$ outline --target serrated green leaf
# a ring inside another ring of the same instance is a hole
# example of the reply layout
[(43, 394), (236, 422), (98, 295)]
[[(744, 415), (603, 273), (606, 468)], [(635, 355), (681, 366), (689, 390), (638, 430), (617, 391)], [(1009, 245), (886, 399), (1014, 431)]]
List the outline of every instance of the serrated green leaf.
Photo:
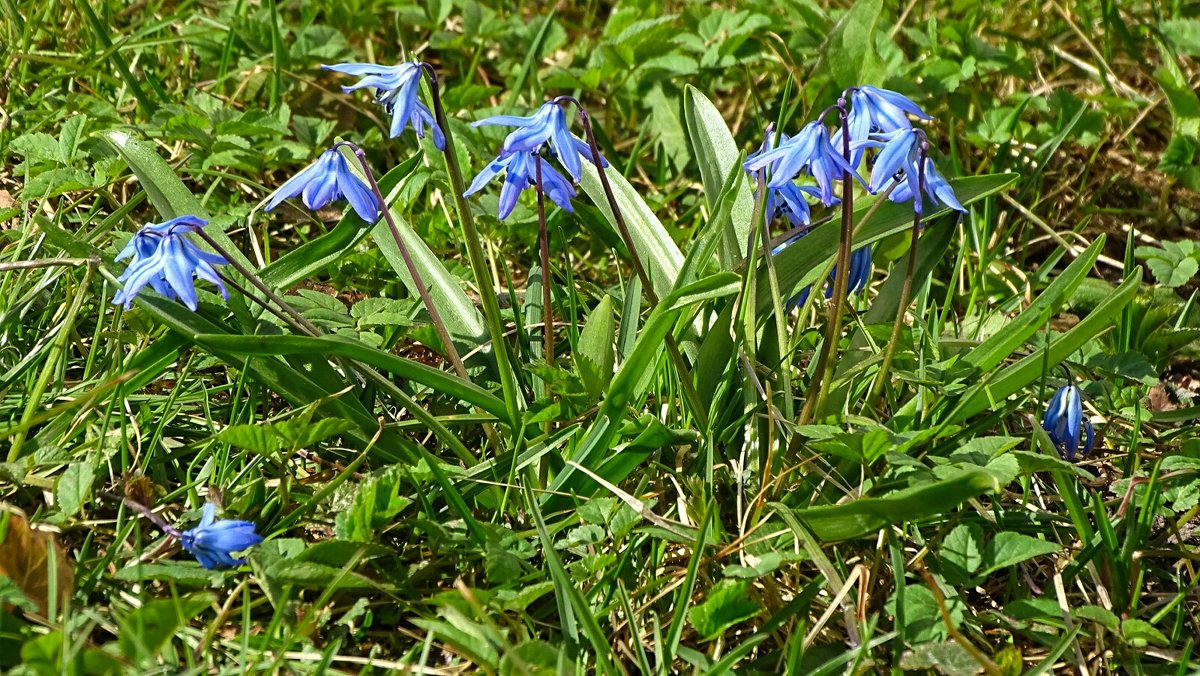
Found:
[(969, 581), (972, 575), (979, 569), (983, 562), (983, 530), (977, 523), (964, 523), (957, 526), (948, 533), (937, 550), (938, 557), (948, 581), (954, 584), (963, 584)]
[(73, 463), (66, 468), (56, 483), (55, 493), (59, 508), (64, 516), (73, 516), (79, 512), (82, 507), (87, 501), (94, 479), (94, 467), (87, 461)]
[(916, 646), (902, 655), (899, 667), (905, 671), (928, 670), (935, 670), (943, 676), (973, 676), (984, 671), (983, 665), (965, 648), (956, 641), (946, 641), (937, 643), (927, 643)]
[(737, 580), (727, 579), (719, 582), (709, 591), (704, 601), (690, 609), (688, 615), (691, 626), (706, 640), (712, 640), (732, 626), (755, 616), (761, 608), (759, 603), (751, 599), (748, 593), (751, 585), (751, 581), (742, 579)]
[(835, 26), (829, 36), (824, 54), (824, 64), (837, 86), (838, 90), (865, 84), (877, 85), (881, 83), (883, 72), (883, 63), (875, 49), (875, 34), (884, 6), (882, 0), (857, 0)]

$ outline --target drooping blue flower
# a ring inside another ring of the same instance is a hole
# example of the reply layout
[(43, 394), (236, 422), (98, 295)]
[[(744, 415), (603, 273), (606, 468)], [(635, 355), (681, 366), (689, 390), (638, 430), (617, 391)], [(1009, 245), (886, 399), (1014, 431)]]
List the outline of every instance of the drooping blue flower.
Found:
[[(768, 224), (781, 215), (786, 217), (793, 227), (809, 224), (811, 216), (810, 208), (805, 196), (819, 197), (819, 191), (811, 186), (800, 186), (790, 180), (780, 187), (767, 186), (764, 215)], [(768, 126), (761, 148), (747, 157), (748, 162), (771, 150), (775, 140), (776, 132)], [(768, 169), (774, 172), (782, 160), (777, 159), (759, 171)], [(780, 144), (787, 143), (791, 137), (785, 133), (778, 134)]]
[(897, 92), (867, 85), (850, 89), (850, 107), (847, 117), (847, 124), (852, 142), (864, 140), (872, 133), (885, 133), (912, 127), (908, 114), (923, 120), (933, 119), (911, 100)]
[[(927, 157), (924, 164), (924, 172), (925, 192), (935, 205), (941, 204), (965, 214), (966, 210), (957, 199), (952, 188), (936, 169), (932, 160)], [(906, 181), (899, 184), (889, 196), (889, 200), (898, 203), (914, 199), (909, 183)], [(920, 212), (920, 207), (915, 209)]]
[[(893, 191), (889, 198), (893, 202), (913, 201), (914, 211), (922, 214), (924, 200), (914, 200), (913, 196), (921, 193), (919, 167), (923, 145), (927, 144), (923, 132), (912, 127), (878, 135), (874, 139), (858, 143), (859, 147), (882, 146), (873, 166), (868, 190), (874, 194), (886, 188), (893, 180), (902, 181)], [(952, 188), (936, 170), (931, 160), (926, 156), (924, 163), (925, 194), (931, 197), (935, 204), (943, 204), (959, 211), (966, 212), (954, 195)]]
[(187, 551), (193, 554), (204, 568), (209, 569), (232, 567), (245, 563), (245, 559), (234, 559), (232, 554), (249, 548), (262, 542), (262, 537), (255, 532), (255, 523), (239, 520), (215, 520), (216, 506), (210, 502), (204, 505), (201, 522), (193, 529), (180, 533), (179, 537), (182, 545)]
[(345, 93), (368, 87), (375, 88), (375, 101), (384, 107), (386, 112), (391, 115), (390, 137), (395, 138), (401, 135), (405, 128), (410, 122), (418, 138), (424, 138), (424, 128), (428, 124), (435, 147), (445, 150), (445, 137), (429, 108), (419, 100), (420, 78), (422, 68), (418, 63), (408, 62), (390, 66), (362, 63), (345, 63), (320, 66), (324, 69), (363, 78), (356, 83), (342, 88)]
[[(506, 173), (499, 200), (498, 218), (503, 220), (514, 210), (521, 192), (536, 184), (537, 170), (537, 155), (531, 152), (524, 151), (507, 155), (503, 154), (492, 161), (476, 176), (463, 196), (467, 197), (479, 191), (497, 175), (502, 171)], [(544, 193), (565, 210), (573, 212), (571, 200), (577, 194), (574, 186), (556, 170), (546, 162), (542, 161), (541, 173)]]
[(854, 168), (831, 143), (827, 128), (818, 120), (808, 124), (795, 136), (773, 149), (758, 154), (744, 163), (744, 168), (751, 172), (762, 170), (768, 166), (772, 168), (772, 175), (767, 185), (771, 188), (782, 188), (804, 172), (813, 177), (817, 184), (817, 196), (827, 207), (836, 201), (833, 191), (834, 184), (842, 178), (843, 172), (847, 172), (861, 183), (866, 184)]
[(126, 269), (117, 279), (123, 286), (115, 295), (111, 303), (124, 305), (125, 309), (131, 309), (133, 300), (147, 285), (171, 301), (177, 298), (193, 311), (197, 310), (198, 304), (193, 278), (195, 276), (215, 284), (224, 298), (228, 301), (228, 293), (213, 266), (228, 264), (224, 257), (201, 250), (186, 235), (207, 225), (207, 220), (191, 215), (184, 215), (160, 224), (148, 224), (137, 233), (115, 259), (132, 258)]
[(1094, 440), (1094, 431), (1091, 422), (1084, 417), (1081, 396), (1077, 387), (1071, 384), (1059, 388), (1051, 399), (1043, 419), (1042, 425), (1060, 454), (1068, 461), (1074, 461), (1076, 454), (1080, 449), (1081, 434), (1086, 434), (1081, 453), (1086, 456), (1091, 450)]
[[(536, 153), (547, 143), (576, 184), (580, 180), (582, 172), (581, 158), (590, 162), (592, 158), (590, 148), (587, 143), (570, 133), (564, 109), (556, 101), (545, 102), (532, 116), (497, 115), (472, 122), (473, 127), (496, 125), (518, 127), (505, 138), (499, 159), (518, 153)], [(601, 156), (602, 167), (608, 167), (608, 162)]]
[[(847, 295), (859, 294), (866, 288), (873, 270), (872, 245), (867, 245), (852, 251), (847, 279)], [(792, 308), (803, 305), (807, 300), (812, 287), (804, 287), (799, 293), (788, 301), (787, 305)], [(771, 251), (773, 256), (799, 240), (809, 232), (804, 231), (792, 237), (778, 245)], [(829, 281), (826, 285), (824, 294), (826, 299), (832, 298), (834, 281), (837, 274), (836, 264), (830, 272)]]
[(335, 200), (345, 197), (358, 215), (367, 223), (375, 223), (379, 216), (380, 205), (373, 192), (365, 180), (351, 171), (348, 161), (335, 147), (323, 152), (317, 160), (280, 186), (270, 197), (263, 210), (271, 211), (285, 199), (302, 194), (302, 201), (309, 210), (316, 210)]

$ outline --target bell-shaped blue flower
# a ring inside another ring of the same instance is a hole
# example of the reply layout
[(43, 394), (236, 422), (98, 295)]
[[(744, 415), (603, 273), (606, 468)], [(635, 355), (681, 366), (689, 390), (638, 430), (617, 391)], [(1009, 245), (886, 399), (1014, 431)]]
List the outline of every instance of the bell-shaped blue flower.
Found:
[(132, 259), (118, 280), (123, 286), (114, 296), (112, 304), (124, 304), (125, 309), (130, 309), (134, 299), (147, 285), (169, 300), (179, 299), (192, 311), (197, 310), (198, 304), (193, 278), (198, 277), (216, 285), (224, 298), (228, 300), (228, 293), (213, 266), (228, 263), (222, 256), (201, 250), (185, 235), (207, 225), (207, 220), (191, 215), (185, 215), (160, 224), (149, 224), (138, 231), (115, 260)]
[[(800, 186), (789, 180), (784, 185), (777, 187), (767, 186), (764, 215), (765, 221), (769, 223), (779, 216), (785, 216), (794, 228), (809, 224), (811, 216), (810, 207), (805, 196), (819, 197), (819, 191), (811, 186)], [(758, 151), (748, 156), (747, 161), (752, 160), (772, 149), (776, 134), (772, 128), (767, 129), (763, 143)], [(777, 159), (762, 169), (774, 172), (781, 160)], [(791, 137), (784, 133), (779, 133), (779, 144), (787, 143)]]
[(232, 567), (246, 563), (243, 558), (234, 558), (232, 554), (249, 548), (262, 542), (262, 537), (255, 532), (255, 523), (239, 520), (215, 520), (216, 508), (213, 503), (206, 503), (203, 509), (201, 522), (194, 528), (179, 534), (181, 545), (189, 552), (193, 554), (204, 568), (209, 569)]
[(867, 85), (850, 89), (850, 107), (847, 117), (847, 126), (850, 130), (852, 142), (866, 139), (871, 133), (885, 133), (912, 127), (908, 115), (924, 120), (933, 119), (911, 100), (897, 92)]
[(1080, 392), (1076, 386), (1069, 384), (1058, 389), (1051, 399), (1043, 419), (1042, 425), (1062, 457), (1072, 462), (1080, 449), (1081, 435), (1086, 435), (1082, 448), (1082, 454), (1087, 455), (1093, 446), (1094, 432), (1091, 422), (1084, 416)]
[(417, 136), (423, 139), (425, 126), (429, 127), (434, 145), (440, 150), (445, 150), (445, 137), (429, 108), (418, 98), (422, 66), (416, 63), (408, 62), (390, 66), (362, 63), (345, 63), (330, 65), (321, 65), (323, 69), (363, 78), (354, 85), (341, 87), (345, 93), (368, 87), (375, 88), (375, 101), (383, 106), (387, 113), (391, 115), (390, 137), (395, 138), (401, 135), (406, 126), (411, 124)]
[(323, 152), (317, 160), (280, 186), (270, 197), (263, 210), (271, 211), (285, 199), (301, 194), (304, 205), (311, 210), (316, 210), (335, 200), (345, 197), (357, 214), (367, 223), (375, 223), (379, 216), (381, 206), (366, 181), (351, 171), (348, 161), (335, 147)]
[[(518, 127), (505, 138), (500, 155), (500, 160), (511, 154), (537, 152), (547, 143), (575, 183), (579, 182), (582, 172), (581, 158), (590, 162), (592, 158), (590, 148), (587, 143), (570, 133), (564, 109), (556, 101), (545, 102), (532, 116), (497, 115), (472, 122), (473, 127), (496, 125)], [(608, 162), (601, 156), (602, 167), (608, 167)]]
[[(852, 251), (847, 279), (847, 295), (853, 295), (861, 292), (866, 288), (873, 270), (872, 245), (867, 245)], [(788, 301), (788, 306), (793, 308), (804, 304), (807, 300), (812, 287), (804, 287), (799, 293)], [(803, 237), (809, 231), (804, 231), (792, 237), (778, 245), (772, 250), (772, 255), (777, 254)], [(833, 292), (833, 284), (837, 274), (836, 264), (830, 272), (829, 281), (826, 285), (824, 294), (826, 299), (832, 298)]]
[(819, 121), (814, 121), (805, 126), (799, 133), (773, 149), (762, 152), (745, 162), (743, 166), (747, 171), (754, 172), (768, 167), (772, 169), (771, 177), (767, 184), (769, 188), (781, 188), (798, 177), (803, 172), (813, 177), (817, 183), (816, 194), (825, 205), (832, 205), (837, 199), (833, 194), (833, 185), (842, 178), (843, 172), (848, 172), (861, 183), (865, 184), (854, 168), (831, 143), (827, 128)]
[[(924, 177), (925, 193), (935, 205), (940, 204), (964, 213), (967, 211), (957, 199), (952, 188), (936, 169), (932, 160), (927, 157), (924, 164)], [(913, 199), (913, 194), (909, 183), (906, 181), (899, 184), (889, 195), (889, 201), (900, 203)], [(918, 212), (922, 210), (914, 205)]]
[[(491, 162), (476, 176), (463, 196), (467, 197), (479, 191), (502, 171), (506, 171), (504, 183), (501, 189), (498, 212), (498, 218), (503, 220), (514, 210), (521, 192), (536, 184), (537, 170), (536, 163), (538, 159), (533, 152), (518, 152), (510, 155), (502, 155)], [(570, 201), (577, 194), (574, 186), (556, 170), (543, 160), (541, 170), (543, 192), (553, 201), (567, 211), (574, 212)]]

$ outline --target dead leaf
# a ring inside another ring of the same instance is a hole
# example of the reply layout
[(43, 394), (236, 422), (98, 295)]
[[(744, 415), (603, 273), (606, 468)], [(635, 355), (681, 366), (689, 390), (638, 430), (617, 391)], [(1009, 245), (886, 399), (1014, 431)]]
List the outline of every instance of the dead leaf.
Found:
[(13, 581), (26, 597), (38, 605), (43, 616), (49, 613), (49, 597), (51, 590), (49, 561), (52, 555), (56, 564), (54, 588), (57, 592), (59, 600), (57, 607), (60, 611), (72, 595), (74, 564), (59, 546), (52, 532), (31, 528), (25, 517), (7, 508), (0, 507), (0, 536), (3, 540), (0, 544), (0, 573)]

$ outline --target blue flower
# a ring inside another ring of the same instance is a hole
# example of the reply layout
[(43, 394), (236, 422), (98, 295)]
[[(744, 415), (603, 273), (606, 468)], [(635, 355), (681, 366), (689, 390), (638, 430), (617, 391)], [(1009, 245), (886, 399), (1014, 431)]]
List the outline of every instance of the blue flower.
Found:
[[(847, 295), (859, 293), (865, 289), (873, 272), (872, 245), (866, 245), (851, 252), (850, 265), (847, 278)], [(807, 300), (812, 287), (805, 287), (795, 296), (788, 301), (788, 307), (796, 307), (804, 304)], [(803, 237), (807, 230), (781, 243), (772, 250), (772, 255), (777, 254)], [(833, 284), (837, 274), (836, 264), (830, 272), (829, 281), (825, 288), (825, 298), (830, 299), (833, 294)]]
[(893, 91), (865, 85), (851, 89), (850, 100), (851, 106), (847, 116), (847, 123), (852, 141), (864, 140), (872, 133), (886, 133), (912, 127), (908, 114), (927, 121), (933, 119), (908, 98)]
[(194, 555), (204, 568), (209, 569), (237, 566), (243, 564), (246, 560), (233, 558), (231, 553), (244, 550), (260, 543), (263, 539), (255, 531), (255, 523), (238, 520), (215, 520), (216, 509), (214, 503), (206, 503), (203, 509), (202, 518), (197, 527), (179, 534), (181, 543), (186, 550)]
[[(543, 104), (534, 115), (526, 117), (507, 115), (492, 116), (472, 123), (473, 127), (496, 125), (517, 127), (504, 141), (499, 159), (518, 153), (534, 153), (547, 143), (575, 182), (579, 182), (582, 171), (581, 158), (590, 162), (592, 158), (589, 145), (569, 132), (564, 111), (558, 103), (550, 101)], [(601, 156), (601, 165), (607, 168), (608, 162)]]
[(373, 223), (378, 219), (380, 205), (373, 192), (364, 179), (353, 173), (347, 160), (335, 147), (324, 152), (315, 162), (287, 181), (272, 194), (264, 210), (271, 211), (285, 199), (301, 194), (303, 203), (311, 210), (316, 210), (335, 200), (345, 197), (358, 215), (366, 222)]
[(798, 134), (771, 150), (759, 153), (752, 159), (748, 159), (743, 166), (748, 171), (754, 172), (772, 166), (772, 176), (767, 185), (771, 188), (782, 188), (804, 171), (816, 180), (818, 197), (827, 206), (834, 203), (833, 187), (846, 171), (863, 184), (862, 179), (851, 164), (831, 144), (828, 131), (820, 121), (814, 121), (805, 126)]
[(117, 280), (124, 286), (114, 296), (112, 304), (124, 304), (125, 309), (130, 309), (134, 298), (148, 285), (168, 300), (180, 299), (193, 312), (198, 306), (193, 276), (215, 283), (224, 298), (228, 300), (228, 294), (213, 265), (227, 264), (224, 257), (200, 249), (185, 235), (207, 225), (207, 220), (191, 215), (185, 215), (160, 224), (149, 224), (141, 229), (118, 255), (116, 259), (132, 258), (126, 269)]
[(345, 63), (320, 66), (324, 69), (363, 78), (356, 83), (342, 88), (345, 93), (372, 86), (376, 90), (375, 101), (383, 106), (392, 117), (390, 128), (390, 137), (395, 138), (401, 135), (405, 128), (410, 122), (418, 138), (424, 138), (424, 128), (427, 124), (431, 132), (434, 145), (440, 150), (445, 150), (445, 137), (428, 107), (418, 99), (422, 66), (416, 63), (406, 62), (391, 67), (364, 63)]
[(1094, 431), (1091, 422), (1084, 417), (1081, 398), (1078, 388), (1073, 385), (1067, 385), (1058, 389), (1051, 399), (1043, 420), (1042, 425), (1062, 457), (1073, 462), (1080, 445), (1082, 431), (1087, 434), (1083, 445), (1082, 454), (1087, 455), (1091, 450), (1094, 440)]
[[(951, 186), (937, 171), (932, 160), (926, 157), (924, 167), (924, 173), (925, 191), (934, 204), (941, 204), (965, 214), (966, 210), (957, 199)], [(889, 200), (898, 203), (913, 199), (912, 189), (907, 181), (898, 185), (889, 196)], [(919, 207), (914, 206), (917, 211), (922, 211)]]
[[(467, 197), (479, 191), (501, 171), (507, 171), (500, 195), (498, 216), (502, 221), (512, 212), (522, 191), (536, 184), (537, 169), (536, 165), (537, 155), (527, 151), (507, 155), (503, 154), (494, 160), (474, 178), (472, 183), (463, 196)], [(544, 193), (565, 210), (573, 212), (571, 200), (576, 194), (575, 188), (558, 172), (543, 160), (541, 170)]]
[[(800, 186), (789, 180), (784, 185), (777, 187), (767, 186), (764, 216), (768, 224), (781, 215), (786, 217), (793, 227), (809, 224), (811, 215), (810, 208), (805, 196), (819, 197), (819, 191), (811, 186)], [(771, 150), (775, 139), (774, 129), (768, 128), (763, 142), (759, 150), (747, 157), (748, 162)], [(776, 171), (781, 160), (777, 159), (763, 168)], [(790, 140), (790, 136), (784, 133), (779, 133), (779, 143), (784, 144)]]

